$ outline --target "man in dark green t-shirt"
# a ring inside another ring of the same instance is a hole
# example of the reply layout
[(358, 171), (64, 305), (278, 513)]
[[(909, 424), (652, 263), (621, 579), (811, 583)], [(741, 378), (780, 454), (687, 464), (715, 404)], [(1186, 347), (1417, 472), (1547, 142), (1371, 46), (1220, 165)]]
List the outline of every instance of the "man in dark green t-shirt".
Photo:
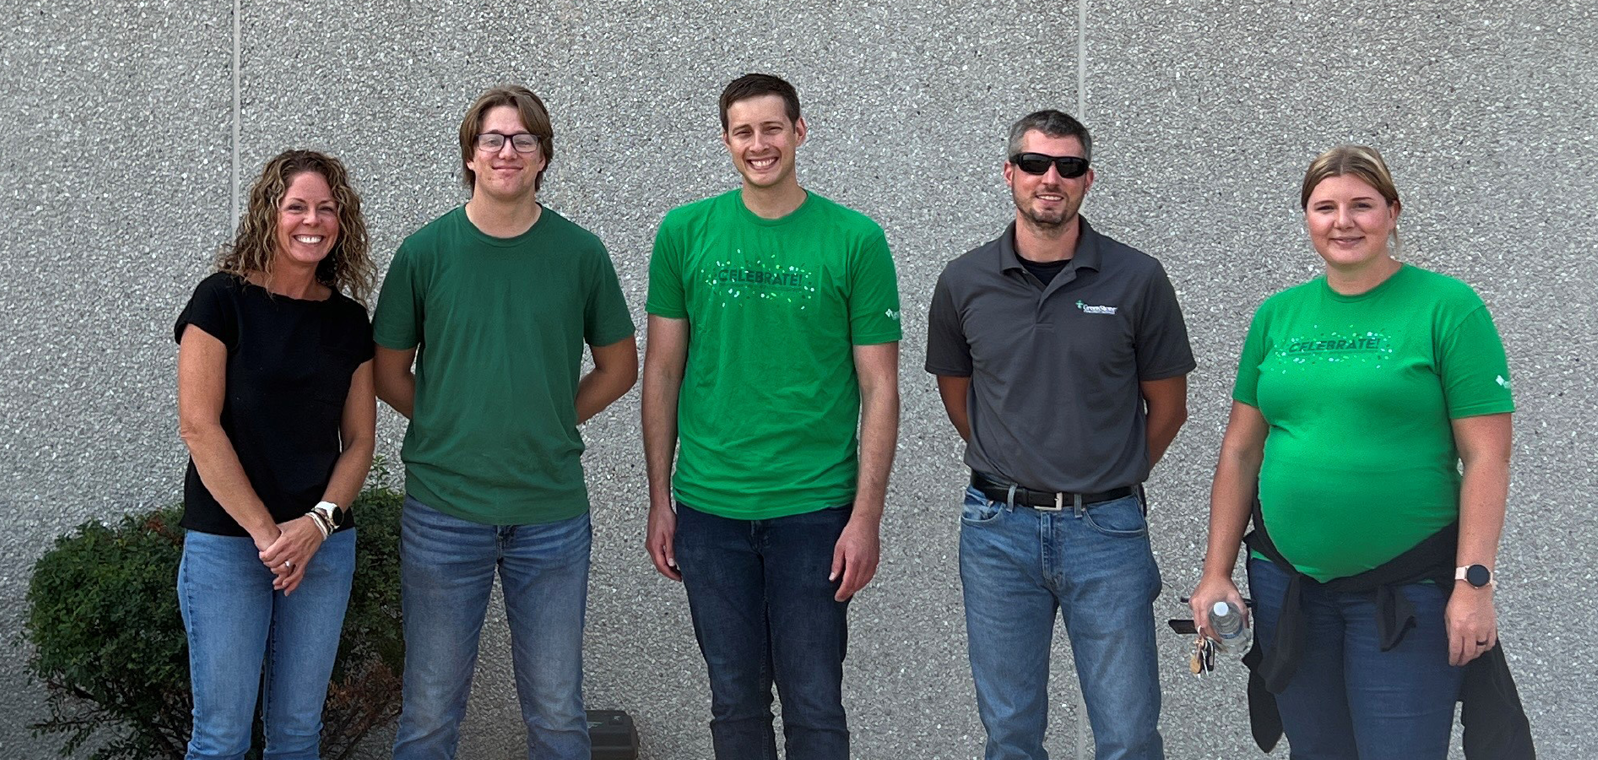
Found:
[(712, 694), (712, 734), (717, 760), (777, 756), (770, 706), (773, 680), (780, 691), (788, 760), (847, 759), (850, 739), (840, 698), (848, 602), (872, 577), (878, 561), (880, 520), (897, 433), (899, 304), (893, 264), (882, 229), (868, 218), (802, 188), (794, 175), (794, 152), (807, 136), (794, 87), (777, 77), (753, 73), (730, 83), (720, 99), (723, 139), (743, 180), (742, 188), (672, 210), (660, 225), (650, 266), (649, 327), (643, 387), (643, 428), (649, 479), (648, 549), (659, 573), (685, 584), (698, 642), (707, 662)]
[[(383, 286), (374, 319), (377, 395), (410, 420), (403, 446), (407, 496), (402, 515), (402, 597), (406, 647), (403, 704), (393, 755), (396, 760), (454, 757), (476, 657), (477, 644), (496, 570), (502, 581), (530, 759), (587, 760), (591, 752), (581, 693), (581, 652), (591, 537), (578, 426), (629, 390), (638, 375), (634, 327), (606, 249), (595, 236), (537, 202), (536, 194), (553, 152), (550, 118), (541, 100), (524, 87), (490, 89), (469, 110), (459, 130), (465, 183), (473, 192), (469, 201), (416, 231), (401, 244)], [(585, 343), (593, 354), (594, 370), (579, 376)]]

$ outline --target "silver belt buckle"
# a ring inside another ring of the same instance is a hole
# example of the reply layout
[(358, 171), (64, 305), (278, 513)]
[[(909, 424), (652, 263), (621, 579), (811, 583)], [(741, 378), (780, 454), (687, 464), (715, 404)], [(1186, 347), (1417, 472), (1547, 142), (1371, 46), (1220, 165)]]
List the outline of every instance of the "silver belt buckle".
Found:
[(1050, 512), (1058, 512), (1063, 511), (1064, 504), (1063, 499), (1063, 493), (1057, 491), (1054, 495), (1054, 503), (1052, 507), (1048, 506), (1042, 506), (1034, 507), (1035, 510)]

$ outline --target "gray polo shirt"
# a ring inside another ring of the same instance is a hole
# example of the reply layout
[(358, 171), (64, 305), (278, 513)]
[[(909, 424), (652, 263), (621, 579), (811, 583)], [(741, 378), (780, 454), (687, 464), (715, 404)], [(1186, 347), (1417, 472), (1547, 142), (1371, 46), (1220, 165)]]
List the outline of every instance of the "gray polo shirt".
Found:
[(1073, 261), (1046, 286), (1023, 266), (1016, 253), (1014, 222), (999, 238), (952, 261), (939, 278), (931, 301), (925, 370), (936, 375), (972, 378), (968, 407), (972, 434), (964, 460), (973, 469), (1034, 489), (1092, 493), (1140, 483), (1149, 475), (1145, 412), (1138, 382), (1185, 375), (1196, 367), (1175, 292), (1158, 260), (1095, 231), (1084, 218)]

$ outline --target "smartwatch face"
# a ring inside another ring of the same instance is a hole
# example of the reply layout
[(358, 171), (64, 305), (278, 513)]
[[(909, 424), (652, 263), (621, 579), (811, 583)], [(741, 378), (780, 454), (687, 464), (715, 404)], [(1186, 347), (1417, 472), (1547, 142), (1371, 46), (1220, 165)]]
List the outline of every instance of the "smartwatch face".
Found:
[(1466, 571), (1466, 580), (1473, 586), (1479, 588), (1485, 586), (1489, 583), (1490, 573), (1486, 567), (1478, 564), (1469, 566)]

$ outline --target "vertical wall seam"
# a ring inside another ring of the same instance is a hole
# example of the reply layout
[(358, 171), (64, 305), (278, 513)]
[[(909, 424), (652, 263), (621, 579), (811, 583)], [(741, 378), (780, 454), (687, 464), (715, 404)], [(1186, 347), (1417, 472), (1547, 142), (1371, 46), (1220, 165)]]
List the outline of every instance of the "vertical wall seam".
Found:
[(240, 178), (240, 149), (241, 93), (240, 89), (241, 35), (241, 0), (234, 0), (233, 5), (232, 72), (232, 89), (233, 103), (231, 147), (231, 183), (232, 221), (230, 229), (236, 228), (241, 215)]
[(1087, 78), (1086, 65), (1087, 0), (1078, 0), (1078, 36), (1077, 55), (1078, 65), (1076, 118), (1080, 121), (1086, 122), (1087, 118), (1085, 110)]

